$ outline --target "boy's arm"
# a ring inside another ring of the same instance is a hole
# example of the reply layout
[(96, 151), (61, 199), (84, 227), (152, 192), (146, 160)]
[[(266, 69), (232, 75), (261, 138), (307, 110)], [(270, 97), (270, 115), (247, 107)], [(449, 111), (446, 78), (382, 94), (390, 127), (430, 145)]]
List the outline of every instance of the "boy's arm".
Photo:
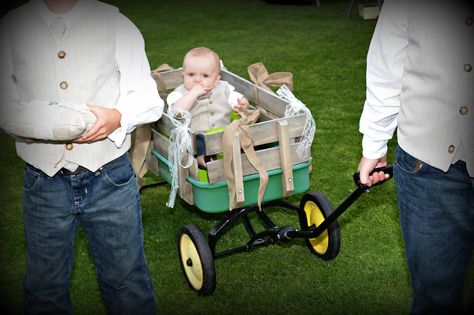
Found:
[[(98, 122), (102, 125), (94, 126), (90, 133), (84, 135), (85, 139), (91, 141), (94, 139), (100, 140), (106, 136), (113, 141), (119, 148), (124, 141), (127, 134), (131, 133), (138, 125), (154, 122), (160, 118), (163, 112), (164, 102), (159, 96), (154, 79), (152, 78), (149, 63), (145, 51), (145, 45), (144, 40), (140, 32), (134, 24), (127, 18), (123, 15), (119, 13), (116, 26), (116, 60), (118, 68), (120, 72), (120, 96), (116, 105), (113, 110), (117, 111), (110, 112), (112, 117), (104, 112), (103, 108), (99, 108), (102, 104), (89, 104), (91, 109), (98, 117)], [(114, 128), (117, 122), (117, 117), (119, 120), (118, 128)]]
[(359, 165), (361, 183), (370, 185), (387, 178), (386, 174), (380, 173), (369, 176), (370, 172), (376, 167), (386, 165), (387, 142), (392, 136), (397, 126), (397, 117), (400, 106), (401, 81), (408, 42), (406, 33), (407, 25), (405, 8), (406, 1), (393, 1), (385, 2), (380, 15), (371, 41), (367, 58), (367, 72), (366, 76), (367, 84), (366, 99), (360, 121), (360, 131), (363, 135), (362, 143), (363, 155)]

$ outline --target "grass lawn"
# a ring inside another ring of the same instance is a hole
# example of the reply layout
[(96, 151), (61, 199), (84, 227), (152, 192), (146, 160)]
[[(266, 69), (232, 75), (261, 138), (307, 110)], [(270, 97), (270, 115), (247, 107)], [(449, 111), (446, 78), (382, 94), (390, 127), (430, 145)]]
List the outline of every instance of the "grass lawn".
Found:
[[(247, 66), (258, 61), (264, 62), (269, 72), (289, 71), (294, 75), (295, 93), (311, 110), (317, 124), (316, 136), (312, 147), (313, 167), (310, 190), (323, 192), (335, 207), (354, 189), (351, 177), (357, 167), (361, 153), (358, 123), (365, 96), (365, 59), (375, 21), (363, 21), (354, 13), (352, 19), (346, 19), (345, 15), (349, 1), (321, 1), (321, 7), (269, 4), (260, 0), (220, 0), (183, 1), (107, 0), (119, 7), (140, 29), (145, 39), (148, 56), (152, 69), (165, 62), (178, 68), (186, 51), (195, 46), (208, 46), (218, 52), (225, 65), (231, 71), (247, 79)], [(217, 287), (213, 295), (201, 298), (188, 288), (180, 268), (176, 243), (176, 234), (179, 228), (188, 223), (195, 223), (206, 233), (221, 217), (205, 215), (179, 199), (172, 210), (165, 206), (169, 191), (168, 185), (142, 191), (145, 248), (157, 295), (160, 314), (401, 314), (409, 312), (411, 290), (398, 218), (395, 184), (391, 181), (367, 193), (340, 218), (342, 244), (340, 253), (333, 261), (324, 261), (311, 254), (302, 240), (230, 256), (216, 261)], [(25, 262), (21, 211), (22, 173), (23, 162), (16, 156), (12, 139), (0, 134), (0, 171), (1, 177), (0, 219), (0, 305), (3, 313), (22, 313), (22, 279)], [(95, 270), (84, 233), (80, 230), (76, 241), (75, 262), (71, 286), (73, 307), (76, 314), (105, 314), (95, 276)], [(280, 225), (292, 224), (299, 227), (296, 214), (276, 208), (268, 213)], [(236, 244), (245, 241), (243, 226), (238, 226), (222, 239), (222, 244)], [(474, 272), (467, 281), (466, 298), (474, 297)], [(393, 162), (394, 140), (389, 150), (389, 159)], [(292, 199), (298, 203), (301, 195)]]

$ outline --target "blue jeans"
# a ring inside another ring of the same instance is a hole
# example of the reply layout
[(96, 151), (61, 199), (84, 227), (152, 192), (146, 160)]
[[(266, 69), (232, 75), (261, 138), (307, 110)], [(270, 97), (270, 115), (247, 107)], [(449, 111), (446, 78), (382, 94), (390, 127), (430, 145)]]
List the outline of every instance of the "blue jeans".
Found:
[(140, 200), (134, 173), (130, 164), (129, 155), (125, 154), (94, 172), (87, 171), (74, 175), (64, 175), (60, 173), (50, 177), (29, 165), (25, 165), (23, 210), (26, 246), (26, 272), (24, 280), (25, 312), (29, 314), (71, 314), (71, 303), (69, 291), (70, 277), (73, 264), (74, 242), (78, 224), (82, 225), (87, 235), (90, 248), (96, 267), (98, 281), (108, 314), (155, 314), (155, 296), (144, 253)]
[(462, 296), (463, 286), (474, 247), (474, 179), (468, 175), (465, 163), (460, 161), (452, 165), (446, 173), (419, 161), (398, 147), (396, 151), (396, 161), (394, 171), (397, 186), (401, 225), (405, 242), (407, 259), (414, 293), (411, 314), (457, 314), (462, 313)]

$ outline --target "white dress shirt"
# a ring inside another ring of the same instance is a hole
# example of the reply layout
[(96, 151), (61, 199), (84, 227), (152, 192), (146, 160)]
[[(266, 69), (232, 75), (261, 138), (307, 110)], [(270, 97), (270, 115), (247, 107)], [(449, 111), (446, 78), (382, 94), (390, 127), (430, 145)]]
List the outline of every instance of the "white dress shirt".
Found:
[(453, 1), (435, 0), (431, 1), (415, 0), (386, 0), (384, 4), (368, 51), (366, 76), (367, 84), (366, 99), (360, 121), (360, 131), (363, 135), (363, 156), (370, 159), (380, 158), (387, 153), (387, 143), (397, 127), (398, 144), (407, 152), (416, 158), (430, 165), (445, 171), (458, 160), (466, 161), (469, 174), (474, 176), (474, 73), (471, 68), (474, 64), (474, 43), (473, 8), (472, 1), (458, 0)]

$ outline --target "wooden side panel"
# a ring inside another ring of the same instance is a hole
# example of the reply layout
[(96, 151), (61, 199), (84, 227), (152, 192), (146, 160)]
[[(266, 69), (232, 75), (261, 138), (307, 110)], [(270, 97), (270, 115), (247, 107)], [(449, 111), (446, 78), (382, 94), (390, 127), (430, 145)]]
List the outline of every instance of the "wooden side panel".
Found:
[[(280, 153), (280, 148), (278, 147), (271, 148), (257, 151), (256, 150), (256, 154), (262, 163), (263, 167), (268, 171), (269, 170), (281, 168)], [(225, 179), (223, 168), (223, 160), (216, 160), (208, 163), (207, 164), (209, 182), (214, 183)], [(312, 158), (308, 153), (306, 156), (300, 157), (296, 154), (297, 143), (293, 144), (290, 144), (290, 148), (289, 150), (293, 164), (298, 164), (309, 160)], [(256, 173), (258, 173), (247, 158), (245, 154), (241, 154), (242, 166), (242, 173), (244, 176)]]
[(160, 74), (164, 81), (167, 89), (170, 90), (175, 88), (181, 84), (183, 83), (182, 69), (180, 68), (174, 70), (162, 72)]
[[(304, 114), (291, 117), (272, 120), (250, 125), (250, 132), (255, 146), (279, 141), (278, 134), (277, 125), (279, 121), (284, 120), (288, 121), (288, 134), (289, 138), (301, 137), (306, 118)], [(223, 152), (222, 143), (222, 138), (223, 132), (216, 133), (205, 135), (206, 151), (207, 155), (215, 154)]]

